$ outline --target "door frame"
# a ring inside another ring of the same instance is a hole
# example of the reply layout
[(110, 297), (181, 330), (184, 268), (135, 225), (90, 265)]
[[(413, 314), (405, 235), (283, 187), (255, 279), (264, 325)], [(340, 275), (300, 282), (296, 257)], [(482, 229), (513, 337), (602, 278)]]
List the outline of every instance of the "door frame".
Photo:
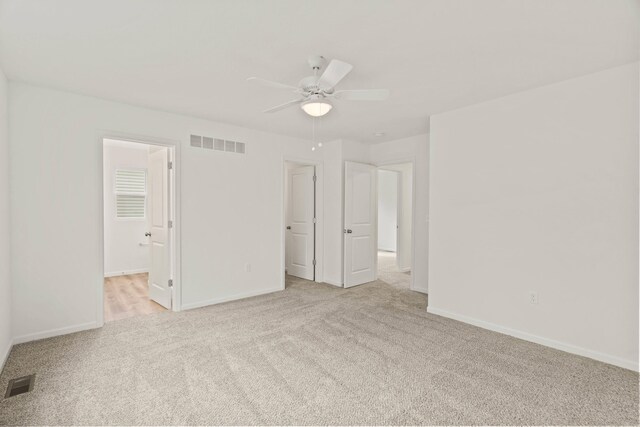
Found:
[(101, 261), (102, 273), (97, 288), (97, 327), (104, 327), (104, 274), (105, 270), (104, 259), (104, 229), (105, 225), (104, 186), (104, 140), (109, 139), (142, 144), (160, 146), (168, 149), (173, 173), (168, 174), (170, 195), (174, 196), (169, 198), (170, 208), (170, 216), (169, 220), (173, 221), (173, 226), (170, 230), (171, 248), (170, 258), (173, 284), (172, 291), (172, 311), (181, 311), (181, 243), (180, 188), (180, 142), (162, 138), (141, 136), (111, 131), (101, 131), (98, 136), (98, 143), (100, 147), (99, 166), (100, 180), (102, 187), (100, 202), (100, 222), (99, 245), (98, 249)]
[(315, 238), (314, 246), (316, 263), (315, 268), (315, 282), (319, 283), (323, 283), (324, 279), (324, 177), (323, 162), (320, 160), (311, 160), (302, 158), (287, 156), (282, 156), (281, 193), (280, 201), (281, 211), (281, 289), (285, 290), (286, 248), (286, 216), (287, 202), (285, 188), (287, 177), (287, 173), (286, 162), (292, 162), (300, 164), (302, 166), (314, 166), (316, 175), (315, 196), (315, 213), (316, 217)]
[[(396, 267), (400, 272), (400, 267), (398, 263), (398, 252), (400, 248), (400, 236), (398, 224), (402, 213), (402, 189), (403, 183), (401, 173), (400, 171), (393, 171), (396, 172), (396, 229)], [(413, 235), (412, 237), (412, 244), (413, 242)], [(413, 165), (412, 167), (412, 173), (413, 171)], [(382, 170), (379, 167), (378, 170)]]
[[(415, 277), (414, 273), (415, 265), (415, 239), (416, 215), (416, 161), (415, 156), (404, 156), (406, 157), (401, 157), (390, 160), (386, 160), (373, 163), (378, 169), (393, 165), (411, 163), (412, 167), (412, 190), (411, 195), (412, 199), (411, 216), (412, 214), (411, 223), (412, 230), (411, 249), (411, 263), (410, 286), (410, 290), (420, 292), (424, 292), (423, 290), (417, 291), (415, 288)], [(401, 209), (399, 205), (397, 209)]]

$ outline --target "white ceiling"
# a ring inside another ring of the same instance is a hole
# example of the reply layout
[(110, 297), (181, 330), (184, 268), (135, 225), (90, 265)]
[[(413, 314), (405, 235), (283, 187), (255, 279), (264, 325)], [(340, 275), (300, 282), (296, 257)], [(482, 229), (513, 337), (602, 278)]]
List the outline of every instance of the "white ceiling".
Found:
[[(319, 126), (319, 137), (324, 140), (343, 138), (371, 142), (390, 140), (426, 132), (429, 115), (638, 60), (640, 3), (633, 0), (442, 0), (438, 1), (418, 0), (217, 0), (6, 0), (0, 4), (0, 62), (10, 79), (223, 122), (310, 139), (312, 122), (298, 107), (268, 115), (261, 110), (295, 98), (288, 92), (253, 85), (245, 81), (247, 77), (257, 76), (294, 85), (310, 72), (305, 58), (312, 53), (353, 63), (354, 69), (339, 88), (391, 88), (391, 99), (377, 103), (339, 101)], [(384, 137), (373, 137), (374, 132), (385, 132)]]

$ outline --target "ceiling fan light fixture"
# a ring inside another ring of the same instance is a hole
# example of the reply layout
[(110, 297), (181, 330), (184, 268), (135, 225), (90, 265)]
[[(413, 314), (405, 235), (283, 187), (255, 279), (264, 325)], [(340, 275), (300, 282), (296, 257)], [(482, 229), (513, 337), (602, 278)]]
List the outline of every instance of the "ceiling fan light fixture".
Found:
[(301, 106), (304, 112), (313, 117), (320, 117), (326, 115), (333, 107), (329, 99), (323, 98), (314, 98), (302, 103)]

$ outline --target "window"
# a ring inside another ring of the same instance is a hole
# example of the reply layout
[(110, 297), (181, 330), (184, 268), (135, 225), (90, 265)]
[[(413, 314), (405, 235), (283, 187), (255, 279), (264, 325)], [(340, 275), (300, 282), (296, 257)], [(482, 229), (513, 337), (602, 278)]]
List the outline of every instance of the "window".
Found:
[(115, 174), (115, 184), (116, 210), (116, 218), (121, 219), (145, 219), (146, 195), (146, 170), (142, 169), (116, 169)]

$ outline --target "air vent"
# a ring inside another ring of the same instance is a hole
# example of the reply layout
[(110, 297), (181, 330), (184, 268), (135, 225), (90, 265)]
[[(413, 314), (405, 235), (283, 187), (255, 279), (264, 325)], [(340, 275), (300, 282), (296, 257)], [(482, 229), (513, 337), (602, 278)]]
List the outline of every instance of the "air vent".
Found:
[(246, 154), (246, 143), (204, 136), (196, 135), (190, 135), (190, 146), (196, 148), (201, 148), (210, 150), (242, 154)]
[(190, 141), (190, 145), (193, 147), (196, 147), (201, 148), (202, 146), (202, 137), (198, 135), (191, 135)]
[(34, 385), (35, 379), (35, 374), (30, 375), (10, 380), (8, 386), (5, 396), (7, 398), (32, 391)]

